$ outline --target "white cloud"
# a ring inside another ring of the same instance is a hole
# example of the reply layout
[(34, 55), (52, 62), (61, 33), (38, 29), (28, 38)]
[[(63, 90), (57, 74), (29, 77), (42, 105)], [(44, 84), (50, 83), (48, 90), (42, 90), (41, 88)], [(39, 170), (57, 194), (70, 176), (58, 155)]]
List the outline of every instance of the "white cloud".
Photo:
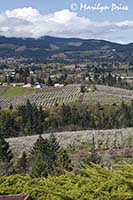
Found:
[(32, 37), (37, 38), (41, 36), (47, 35), (63, 37), (70, 37), (91, 38), (104, 39), (108, 39), (112, 40), (111, 35), (114, 33), (118, 34), (120, 32), (125, 30), (129, 30), (133, 29), (133, 21), (111, 22), (105, 21), (103, 22), (93, 21), (86, 17), (79, 17), (76, 12), (72, 12), (68, 10), (63, 10), (55, 12), (50, 14), (44, 15), (40, 14), (39, 11), (30, 7), (26, 7), (24, 8), (20, 8), (12, 10), (8, 10), (4, 13), (0, 13), (0, 35), (3, 35), (9, 37)]
[(37, 11), (37, 10), (30, 7), (26, 8), (27, 7), (24, 8), (20, 9), (22, 8), (15, 9), (11, 11), (8, 10), (5, 12), (7, 16), (11, 18), (11, 17), (23, 19), (27, 19), (26, 20), (31, 18), (34, 17), (32, 18), (37, 17), (41, 14)]

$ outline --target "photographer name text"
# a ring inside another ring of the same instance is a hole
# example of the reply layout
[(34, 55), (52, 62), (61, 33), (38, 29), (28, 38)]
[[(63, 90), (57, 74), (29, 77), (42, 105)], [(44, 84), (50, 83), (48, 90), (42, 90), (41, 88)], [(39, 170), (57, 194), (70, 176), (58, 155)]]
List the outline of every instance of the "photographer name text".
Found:
[(72, 11), (79, 11), (77, 10), (82, 11), (97, 11), (101, 13), (106, 12), (104, 11), (109, 11), (113, 12), (118, 11), (128, 11), (129, 9), (128, 5), (118, 4), (113, 3), (110, 5), (103, 5), (100, 3), (96, 3), (93, 5), (92, 5), (85, 3), (79, 3), (81, 4), (76, 3), (72, 3), (70, 7)]

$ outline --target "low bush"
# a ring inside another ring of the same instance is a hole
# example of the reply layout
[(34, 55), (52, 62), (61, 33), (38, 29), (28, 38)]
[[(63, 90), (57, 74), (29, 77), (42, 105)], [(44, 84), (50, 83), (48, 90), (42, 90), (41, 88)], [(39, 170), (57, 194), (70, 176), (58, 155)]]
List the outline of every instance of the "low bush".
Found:
[(54, 177), (50, 176), (47, 178), (33, 178), (26, 176), (17, 175), (6, 177), (0, 177), (0, 195), (13, 194), (30, 194), (33, 200), (95, 200), (129, 200), (133, 199), (133, 165), (129, 165), (117, 166), (111, 170), (110, 169), (101, 167), (102, 166), (91, 164), (93, 165), (87, 167), (83, 169), (79, 169), (76, 173), (76, 175), (73, 173), (67, 172), (63, 175), (58, 177)]

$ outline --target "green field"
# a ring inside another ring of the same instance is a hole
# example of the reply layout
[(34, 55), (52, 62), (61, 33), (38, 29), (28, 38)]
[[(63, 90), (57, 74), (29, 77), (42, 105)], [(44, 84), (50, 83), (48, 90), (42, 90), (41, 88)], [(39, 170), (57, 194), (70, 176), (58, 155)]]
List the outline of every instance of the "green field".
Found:
[(0, 96), (3, 97), (13, 97), (20, 96), (31, 93), (36, 92), (34, 93), (39, 93), (43, 92), (41, 93), (48, 92), (53, 92), (61, 90), (60, 88), (49, 87), (47, 88), (39, 89), (31, 88), (15, 87), (8, 87)]
[(3, 97), (8, 97), (21, 96), (25, 94), (33, 91), (33, 89), (31, 88), (15, 87), (9, 87), (0, 95)]
[[(80, 90), (80, 84), (71, 84), (65, 86), (61, 88), (57, 87), (47, 87), (47, 86), (41, 89), (29, 88), (17, 87), (13, 87), (1, 88), (0, 91), (0, 96), (2, 99), (0, 105), (2, 107), (9, 107), (11, 104), (15, 106), (19, 101), (19, 104), (22, 104), (29, 98), (31, 102), (43, 107), (48, 108), (55, 105), (56, 103), (61, 104), (63, 103), (68, 104), (79, 102), (81, 103), (88, 104), (93, 102), (93, 104), (97, 103), (97, 102), (101, 104), (107, 104), (118, 103), (122, 101), (123, 100), (127, 102), (129, 102), (132, 98), (132, 91), (119, 88), (107, 87), (109, 86), (96, 85), (97, 89), (95, 92), (81, 93)], [(23, 96), (25, 98), (20, 98)]]

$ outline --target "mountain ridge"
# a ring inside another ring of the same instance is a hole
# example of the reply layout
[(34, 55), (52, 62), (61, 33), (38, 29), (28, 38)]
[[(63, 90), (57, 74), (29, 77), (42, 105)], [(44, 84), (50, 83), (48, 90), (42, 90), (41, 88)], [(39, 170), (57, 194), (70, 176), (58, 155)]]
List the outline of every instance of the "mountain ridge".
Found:
[(55, 57), (51, 59), (53, 59), (58, 58), (61, 53), (65, 57), (62, 59), (73, 59), (75, 60), (81, 58), (85, 59), (86, 58), (90, 59), (97, 58), (105, 58), (103, 57), (110, 59), (111, 57), (115, 59), (124, 59), (125, 61), (131, 58), (133, 54), (133, 43), (125, 44), (121, 44), (104, 40), (87, 39), (75, 38), (64, 38), (48, 36), (44, 36), (37, 39), (31, 38), (20, 38), (10, 37), (0, 36), (0, 57), (6, 56), (7, 57), (17, 56), (30, 57), (44, 57), (49, 60), (49, 57)]

